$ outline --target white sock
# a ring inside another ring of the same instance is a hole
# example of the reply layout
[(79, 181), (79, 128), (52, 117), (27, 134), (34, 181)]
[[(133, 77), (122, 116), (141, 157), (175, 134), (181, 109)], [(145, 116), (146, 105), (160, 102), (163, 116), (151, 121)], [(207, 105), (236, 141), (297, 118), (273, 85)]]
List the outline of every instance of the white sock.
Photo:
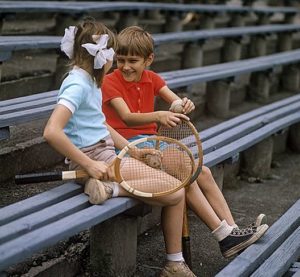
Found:
[(232, 229), (237, 228), (238, 228), (238, 225), (236, 224), (230, 225), (234, 228)]
[(115, 182), (113, 184), (113, 192), (112, 197), (118, 197), (119, 193), (119, 184)]
[(177, 262), (184, 261), (183, 255), (182, 252), (178, 252), (178, 253), (171, 254), (167, 254), (167, 260), (170, 261)]
[(229, 224), (225, 221), (227, 220), (223, 220), (220, 225), (220, 226), (216, 228), (216, 229), (212, 231), (213, 236), (215, 237), (217, 241), (221, 241), (225, 238), (232, 232), (233, 228), (232, 226), (228, 225)]

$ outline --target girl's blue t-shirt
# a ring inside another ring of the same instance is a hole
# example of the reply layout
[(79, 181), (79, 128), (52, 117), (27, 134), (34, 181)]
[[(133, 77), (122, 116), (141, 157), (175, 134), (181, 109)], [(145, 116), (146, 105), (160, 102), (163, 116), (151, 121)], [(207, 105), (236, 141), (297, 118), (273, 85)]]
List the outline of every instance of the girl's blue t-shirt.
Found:
[(68, 75), (64, 80), (59, 91), (58, 98), (58, 104), (61, 104), (67, 107), (72, 113), (71, 117), (64, 129), (65, 133), (75, 145), (79, 148), (90, 146), (98, 142), (105, 137), (109, 135), (109, 132), (105, 124), (105, 116), (102, 111), (102, 94), (101, 89), (97, 87), (91, 76), (83, 69), (76, 67), (70, 71)]

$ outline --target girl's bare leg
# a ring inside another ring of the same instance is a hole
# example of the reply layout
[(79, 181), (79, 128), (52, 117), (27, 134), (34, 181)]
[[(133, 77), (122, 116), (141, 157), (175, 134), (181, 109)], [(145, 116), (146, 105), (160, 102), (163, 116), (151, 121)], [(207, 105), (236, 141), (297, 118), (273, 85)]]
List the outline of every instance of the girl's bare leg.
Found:
[[(166, 248), (166, 252), (170, 254), (181, 253), (181, 242), (183, 219), (183, 215), (185, 196), (185, 190), (181, 189), (171, 194), (158, 197), (154, 198), (148, 198), (136, 196), (131, 194), (124, 189), (120, 185), (119, 196), (126, 196), (133, 197), (151, 205), (161, 206), (163, 207), (161, 220), (162, 226), (165, 242)], [(152, 176), (147, 174), (144, 176), (139, 175), (142, 171), (136, 177), (136, 172), (131, 170), (126, 166), (125, 162), (121, 170), (123, 175), (128, 182), (133, 179), (136, 184), (136, 180), (140, 181), (141, 186), (145, 186), (148, 188), (150, 182), (156, 182), (157, 186), (161, 181), (164, 185), (168, 180), (172, 181), (173, 177), (167, 174), (162, 172), (160, 177), (155, 180), (149, 180), (147, 176)], [(147, 170), (154, 170), (151, 168), (147, 167)], [(142, 163), (140, 166), (144, 166)]]
[(167, 206), (162, 209), (162, 218), (161, 220), (164, 237), (166, 249), (166, 253), (171, 254), (178, 253), (182, 251), (181, 247), (182, 227), (183, 223), (183, 219), (184, 201), (185, 201), (184, 194), (184, 190), (182, 190), (182, 196), (181, 200), (178, 204), (170, 206)]
[(122, 188), (120, 188), (119, 196), (126, 196), (133, 197), (140, 200), (145, 203), (152, 205), (161, 206), (163, 207), (162, 211), (161, 220), (167, 254), (172, 254), (181, 252), (181, 242), (183, 218), (183, 214), (185, 197), (185, 193), (184, 188), (172, 194), (155, 198), (144, 198), (133, 195), (128, 192)]
[(197, 183), (204, 195), (207, 200), (221, 221), (225, 219), (230, 226), (231, 224), (231, 226), (235, 224), (233, 217), (226, 201), (223, 195), (215, 181), (213, 177), (209, 168), (205, 166), (202, 167), (202, 171), (201, 173), (197, 179)]

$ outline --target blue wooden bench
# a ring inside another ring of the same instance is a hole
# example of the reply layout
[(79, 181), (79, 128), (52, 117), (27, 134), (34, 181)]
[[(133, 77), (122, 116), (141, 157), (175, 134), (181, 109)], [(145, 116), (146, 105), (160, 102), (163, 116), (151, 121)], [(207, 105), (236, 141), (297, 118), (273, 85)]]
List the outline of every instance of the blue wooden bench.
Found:
[[(160, 75), (167, 80), (169, 88), (175, 88), (187, 86), (197, 83), (205, 82), (227, 78), (253, 72), (263, 72), (277, 67), (278, 66), (291, 65), (300, 61), (300, 50), (293, 50), (287, 52), (261, 57), (250, 59), (215, 65), (171, 72), (163, 73)], [(0, 120), (1, 138), (4, 139), (9, 137), (9, 126), (16, 125), (34, 120), (35, 119), (45, 118), (49, 116), (55, 104), (57, 91), (49, 91), (51, 92), (40, 93), (33, 95), (2, 101), (0, 101)], [(212, 105), (215, 99), (211, 99)]]
[(281, 13), (286, 14), (294, 14), (299, 12), (298, 8), (288, 7), (249, 7), (234, 5), (223, 5), (201, 4), (177, 4), (169, 3), (147, 2), (109, 2), (101, 1), (101, 3), (95, 2), (82, 2), (78, 1), (74, 2), (54, 1), (49, 2), (43, 1), (0, 1), (0, 7), (1, 13), (41, 13), (39, 12), (74, 14), (79, 14), (91, 12), (121, 11), (140, 10), (162, 10), (176, 12), (190, 12), (215, 13), (234, 12), (238, 13), (247, 12), (251, 12), (267, 14)]
[[(172, 43), (178, 43), (197, 42), (211, 39), (222, 38), (232, 38), (257, 35), (263, 35), (274, 34), (299, 32), (300, 28), (300, 24), (285, 24), (283, 25), (276, 24), (272, 25), (253, 26), (243, 27), (220, 28), (211, 30), (199, 30), (178, 32), (174, 32), (158, 34), (153, 34), (155, 46)], [(61, 37), (57, 36), (21, 36), (0, 36), (0, 62), (10, 59), (14, 51), (45, 49), (59, 49), (60, 45)]]
[[(79, 14), (91, 12), (119, 11), (138, 10), (155, 10), (178, 11), (187, 12), (191, 11), (198, 12), (246, 12), (254, 10), (249, 7), (235, 6), (231, 5), (189, 4), (176, 4), (170, 3), (148, 2), (107, 2), (103, 1), (99, 2), (93, 1), (88, 2), (80, 1), (71, 2), (65, 1), (53, 1), (49, 2), (45, 1), (0, 1), (0, 5), (1, 13), (35, 13), (46, 12), (51, 13)], [(274, 11), (291, 12), (298, 12), (297, 9), (290, 8), (276, 9), (275, 7)], [(265, 11), (264, 9), (256, 8), (257, 11)]]
[(270, 277), (277, 276), (283, 276), (286, 272), (290, 271), (291, 275), (296, 272), (300, 272), (297, 268), (297, 261), (300, 256), (300, 199), (295, 204), (278, 219), (269, 229), (261, 240), (257, 243), (251, 246), (238, 256), (222, 270), (215, 277), (236, 276), (251, 276), (255, 277), (262, 276)]
[(128, 2), (118, 2), (120, 1), (111, 2), (101, 1), (101, 3), (94, 1), (85, 2), (83, 1), (53, 1), (49, 2), (43, 1), (0, 1), (0, 6), (3, 13), (22, 12), (29, 12), (33, 13), (40, 12), (49, 12), (80, 13), (84, 11), (93, 11), (97, 12), (101, 11), (132, 10), (137, 10), (158, 9), (175, 11), (218, 12), (230, 11), (237, 12), (245, 12), (252, 11), (260, 13), (266, 13), (271, 14), (278, 13), (293, 14), (300, 11), (294, 7), (282, 7), (266, 6), (254, 7), (234, 5), (200, 4), (182, 4), (151, 2), (136, 2), (132, 1)]
[[(176, 28), (183, 29), (182, 22), (180, 22), (187, 13), (201, 14), (202, 16), (200, 24), (209, 28), (214, 28), (216, 24), (215, 21), (226, 13), (238, 18), (237, 20), (229, 20), (229, 26), (241, 26), (245, 25), (245, 15), (256, 14), (260, 19), (258, 25), (270, 23), (270, 19), (271, 15), (279, 13), (284, 15), (286, 23), (292, 23), (292, 17), (296, 15), (300, 10), (292, 7), (270, 7), (256, 8), (234, 5), (188, 4), (179, 4), (151, 2), (89, 2), (78, 1), (74, 2), (56, 1), (47, 2), (39, 1), (0, 1), (0, 11), (3, 19), (12, 15), (25, 14), (30, 14), (35, 15), (39, 13), (48, 14), (56, 14), (56, 34), (62, 34), (63, 28), (66, 26), (68, 19), (77, 20), (83, 16), (92, 13), (121, 13), (121, 15), (115, 26), (120, 29), (129, 24), (137, 25), (139, 15), (150, 12), (158, 14), (152, 18), (156, 19), (163, 13), (167, 14), (165, 23), (170, 26), (175, 22), (176, 27), (167, 27), (172, 29)], [(142, 15), (139, 17), (145, 17)]]
[[(82, 193), (82, 188), (72, 181), (51, 190), (0, 209), (0, 273), (11, 265), (22, 261), (26, 258), (43, 249), (86, 229), (112, 218), (133, 207), (137, 206), (139, 202), (126, 198), (110, 199), (102, 205), (90, 205), (87, 201), (87, 196)], [(289, 98), (285, 99), (254, 110), (200, 132), (203, 141), (204, 157), (204, 162), (209, 168), (232, 159), (236, 160), (240, 153), (279, 131), (299, 122), (300, 122), (300, 94)], [(298, 217), (291, 222), (285, 221), (285, 230), (288, 225), (295, 226), (299, 223), (299, 204), (295, 213)], [(132, 256), (132, 249), (123, 249), (124, 253)], [(120, 226), (115, 226), (120, 232)], [(269, 257), (269, 252), (264, 255)], [(122, 242), (116, 241), (117, 245)], [(113, 230), (108, 230), (113, 234)]]
[[(195, 54), (195, 46), (197, 49), (197, 57), (201, 56), (205, 57), (207, 49), (203, 46), (206, 41), (223, 38), (225, 41), (219, 58), (220, 62), (228, 62), (234, 60), (238, 60), (242, 58), (242, 43), (237, 43), (236, 40), (241, 40), (242, 37), (248, 37), (252, 39), (258, 36), (266, 36), (273, 34), (278, 34), (279, 38), (276, 43), (278, 52), (283, 51), (291, 50), (293, 45), (293, 34), (300, 31), (300, 24), (287, 24), (285, 25), (271, 25), (244, 27), (221, 28), (213, 30), (203, 30), (154, 34), (154, 40), (156, 48), (156, 53), (158, 57), (162, 57), (169, 59), (181, 59), (182, 68), (198, 67), (203, 65), (201, 58), (191, 59), (190, 56)], [(45, 76), (46, 80), (39, 78), (43, 78), (40, 73), (36, 74), (34, 64), (31, 70), (26, 69), (26, 77), (19, 79), (13, 84), (10, 76), (3, 75), (3, 80), (8, 77), (10, 81), (2, 83), (4, 90), (0, 97), (1, 100), (8, 99), (20, 96), (20, 88), (24, 82), (29, 80), (38, 84), (42, 82), (46, 87), (44, 90), (56, 89), (61, 82), (62, 76), (65, 72), (65, 66), (66, 60), (65, 56), (59, 49), (61, 37), (55, 36), (0, 36), (0, 64), (11, 59), (13, 54), (17, 52), (30, 51), (28, 55), (35, 55), (37, 49), (39, 54), (44, 53), (49, 55), (49, 50), (58, 52), (58, 58), (56, 64), (56, 69), (54, 73), (49, 73)], [(184, 47), (185, 51), (181, 51), (176, 54), (171, 54), (169, 58), (165, 55), (165, 51), (162, 47), (169, 43), (174, 44), (180, 44), (178, 49)], [(31, 85), (26, 91), (22, 90), (23, 96), (42, 91), (40, 86)], [(230, 41), (234, 41), (235, 48), (233, 50)], [(158, 58), (158, 67), (163, 64)], [(254, 41), (248, 45), (251, 47), (256, 43)], [(193, 49), (191, 54), (189, 54), (189, 48)], [(50, 71), (45, 64), (44, 69)], [(249, 57), (256, 56), (253, 52)], [(187, 62), (192, 59), (192, 63)], [(260, 46), (261, 42), (262, 38), (260, 37)], [(235, 52), (234, 54), (225, 54)], [(2, 70), (4, 73), (5, 67)]]
[(162, 22), (168, 24), (172, 21), (171, 17), (183, 17), (186, 13), (191, 12), (210, 14), (214, 13), (218, 14), (226, 12), (229, 13), (246, 13), (251, 11), (251, 8), (246, 7), (223, 5), (174, 4), (172, 3), (144, 2), (95, 2), (79, 2), (81, 1), (73, 2), (48, 2), (38, 1), (40, 2), (30, 1), (23, 2), (15, 1), (8, 1), (10, 2), (0, 1), (0, 11), (4, 19), (7, 14), (28, 14), (30, 13), (34, 15), (39, 13), (56, 14), (56, 34), (61, 34), (63, 29), (61, 27), (66, 26), (65, 20), (69, 18), (78, 19), (85, 15), (92, 13), (103, 13), (103, 14), (111, 12), (121, 14), (120, 18), (115, 24), (118, 29), (120, 29), (129, 24), (125, 21), (128, 21), (132, 24), (138, 22), (138, 14), (151, 11), (161, 16), (160, 12), (171, 16), (165, 16), (167, 22)]
[(291, 51), (264, 56), (251, 59), (247, 59), (233, 62), (189, 69), (168, 72), (161, 74), (165, 79), (168, 83), (168, 87), (173, 88), (183, 86), (188, 86), (196, 82), (204, 82), (216, 80), (240, 75), (257, 71), (262, 71), (274, 68), (277, 66), (291, 64), (299, 62), (299, 57), (300, 51), (296, 49)]

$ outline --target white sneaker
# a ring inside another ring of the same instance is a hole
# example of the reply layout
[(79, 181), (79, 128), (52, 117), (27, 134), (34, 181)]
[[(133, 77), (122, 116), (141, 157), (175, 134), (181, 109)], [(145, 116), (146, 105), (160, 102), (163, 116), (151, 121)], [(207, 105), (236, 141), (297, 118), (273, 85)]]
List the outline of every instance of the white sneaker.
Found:
[(160, 277), (197, 277), (189, 268), (185, 262), (184, 261), (178, 262), (168, 261), (165, 266), (161, 272)]
[(89, 178), (87, 182), (85, 184), (84, 193), (88, 195), (89, 195), (89, 202), (92, 204), (101, 204), (107, 200), (108, 199), (112, 197), (114, 184), (111, 182), (103, 182), (99, 180), (93, 178)]

